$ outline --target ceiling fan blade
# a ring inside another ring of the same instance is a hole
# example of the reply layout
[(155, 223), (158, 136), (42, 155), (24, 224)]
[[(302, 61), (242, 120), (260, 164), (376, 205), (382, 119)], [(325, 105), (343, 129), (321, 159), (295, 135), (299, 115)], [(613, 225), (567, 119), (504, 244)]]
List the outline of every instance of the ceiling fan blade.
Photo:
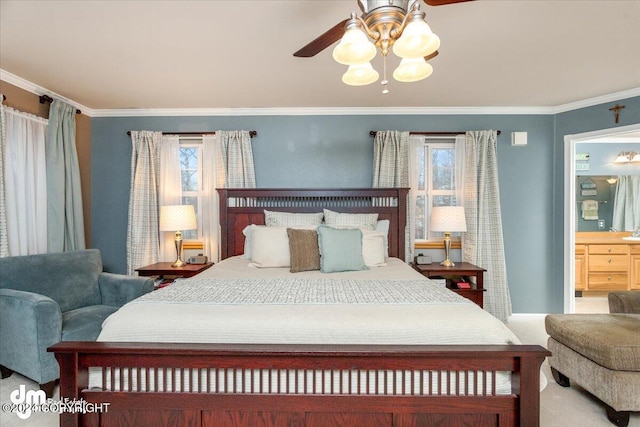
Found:
[(457, 3), (472, 1), (475, 1), (473, 0), (424, 0), (425, 3), (430, 6), (438, 6)]
[(431, 59), (435, 58), (440, 53), (437, 51), (434, 52), (424, 57), (425, 61), (429, 61)]
[(345, 24), (350, 19), (345, 19), (315, 39), (292, 55), (296, 57), (312, 57), (325, 49), (337, 41), (341, 39), (345, 31)]

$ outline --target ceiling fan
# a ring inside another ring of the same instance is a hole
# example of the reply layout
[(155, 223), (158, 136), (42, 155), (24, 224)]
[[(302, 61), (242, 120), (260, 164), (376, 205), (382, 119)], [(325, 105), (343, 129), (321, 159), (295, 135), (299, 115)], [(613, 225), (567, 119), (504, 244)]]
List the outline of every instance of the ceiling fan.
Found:
[[(356, 0), (362, 12), (361, 16), (352, 13), (350, 18), (340, 22), (296, 52), (295, 57), (313, 57), (339, 40), (342, 42), (334, 49), (333, 56), (336, 61), (349, 66), (349, 70), (343, 76), (343, 83), (359, 86), (372, 83), (380, 77), (369, 62), (379, 49), (385, 61), (385, 75), (382, 83), (385, 87), (382, 93), (388, 93), (386, 75), (386, 58), (391, 48), (396, 55), (403, 58), (400, 67), (394, 71), (394, 79), (405, 82), (421, 80), (431, 74), (432, 68), (426, 61), (438, 55), (439, 38), (432, 33), (425, 21), (425, 13), (420, 10), (420, 0)], [(428, 6), (437, 6), (465, 2), (474, 0), (423, 0)], [(404, 38), (402, 33), (408, 33)]]

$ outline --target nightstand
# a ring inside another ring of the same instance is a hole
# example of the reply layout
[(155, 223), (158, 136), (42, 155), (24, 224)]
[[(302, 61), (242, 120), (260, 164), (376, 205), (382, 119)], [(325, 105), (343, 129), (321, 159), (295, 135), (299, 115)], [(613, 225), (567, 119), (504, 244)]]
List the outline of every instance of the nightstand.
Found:
[(209, 268), (215, 263), (211, 262), (204, 264), (187, 264), (181, 267), (171, 267), (172, 262), (160, 262), (135, 269), (137, 270), (139, 276), (164, 276), (182, 277), (186, 278), (191, 277)]
[[(446, 267), (436, 263), (419, 265), (415, 264), (411, 264), (414, 269), (428, 278), (433, 277), (444, 277), (447, 281), (447, 287), (453, 291), (483, 307), (483, 295), (486, 290), (483, 286), (483, 274), (487, 270), (469, 263), (461, 262), (451, 267)], [(475, 286), (471, 283), (472, 289), (458, 289), (450, 286), (452, 277), (469, 276), (476, 278)]]

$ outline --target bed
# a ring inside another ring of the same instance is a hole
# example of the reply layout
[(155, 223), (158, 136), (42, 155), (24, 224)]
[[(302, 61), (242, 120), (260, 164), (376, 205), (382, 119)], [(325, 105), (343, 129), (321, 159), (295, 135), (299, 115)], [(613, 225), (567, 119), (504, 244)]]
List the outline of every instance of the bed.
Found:
[[(400, 261), (405, 253), (406, 189), (220, 189), (221, 261), (200, 275), (155, 292), (127, 307), (106, 321), (99, 342), (63, 342), (52, 347), (61, 368), (60, 397), (108, 405), (102, 412), (61, 414), (61, 425), (349, 426), (419, 426), (423, 425), (534, 426), (539, 424), (539, 369), (548, 352), (540, 346), (521, 345), (502, 324), (467, 300), (427, 280)], [(384, 250), (389, 254), (383, 266), (358, 271), (326, 274), (314, 270), (291, 274), (288, 267), (252, 268), (244, 257), (247, 229), (265, 224), (265, 211), (312, 215), (325, 209), (348, 214), (377, 214), (377, 221), (388, 221)], [(182, 318), (190, 319), (185, 327), (174, 328)]]

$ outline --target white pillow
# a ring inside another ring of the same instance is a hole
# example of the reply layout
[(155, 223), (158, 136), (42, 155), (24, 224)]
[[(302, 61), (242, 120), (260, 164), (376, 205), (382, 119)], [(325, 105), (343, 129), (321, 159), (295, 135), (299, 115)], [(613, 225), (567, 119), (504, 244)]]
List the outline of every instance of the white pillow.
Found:
[(340, 213), (325, 209), (324, 210), (324, 219), (327, 226), (339, 228), (343, 227), (357, 228), (369, 230), (373, 230), (376, 228), (378, 213), (362, 214)]
[(363, 234), (362, 247), (364, 262), (369, 267), (377, 267), (386, 265), (385, 260), (385, 254), (386, 256), (384, 241), (384, 234), (379, 232), (366, 230), (361, 230)]
[(323, 219), (323, 212), (313, 213), (297, 213), (273, 211), (264, 210), (265, 220), (265, 225), (270, 226), (282, 226), (286, 227), (305, 226), (317, 226), (321, 224)]
[(384, 244), (385, 256), (388, 257), (389, 255), (388, 240), (388, 236), (390, 224), (390, 220), (378, 220), (376, 226), (375, 231), (383, 233), (384, 237)]
[(286, 227), (274, 227), (251, 225), (250, 228), (250, 256), (251, 261), (250, 266), (263, 268), (270, 267), (290, 267), (290, 257), (289, 242)]
[(252, 233), (251, 233), (253, 225), (253, 224), (245, 227), (242, 232), (245, 237), (244, 246), (244, 251), (243, 258), (250, 259), (251, 259), (251, 241)]

